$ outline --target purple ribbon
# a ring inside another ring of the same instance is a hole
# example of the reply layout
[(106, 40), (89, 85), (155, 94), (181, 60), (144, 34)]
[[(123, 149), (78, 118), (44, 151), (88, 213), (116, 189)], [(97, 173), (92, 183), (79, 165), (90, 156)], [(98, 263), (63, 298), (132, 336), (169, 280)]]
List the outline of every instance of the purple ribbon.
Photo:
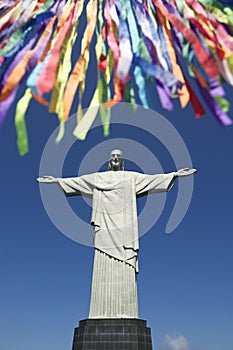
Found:
[(197, 79), (198, 87), (207, 105), (212, 113), (218, 121), (221, 124), (225, 126), (233, 124), (233, 120), (224, 112), (219, 104), (215, 101), (207, 90), (201, 86)]
[(0, 127), (1, 127), (5, 119), (9, 109), (11, 105), (14, 101), (18, 89), (18, 85), (17, 84), (15, 88), (9, 97), (7, 99), (0, 103)]
[(0, 83), (0, 92), (8, 79), (10, 75), (14, 69), (22, 59), (25, 55), (27, 51), (31, 48), (35, 40), (35, 38), (32, 38), (28, 44), (17, 54), (15, 58), (8, 67), (4, 74)]

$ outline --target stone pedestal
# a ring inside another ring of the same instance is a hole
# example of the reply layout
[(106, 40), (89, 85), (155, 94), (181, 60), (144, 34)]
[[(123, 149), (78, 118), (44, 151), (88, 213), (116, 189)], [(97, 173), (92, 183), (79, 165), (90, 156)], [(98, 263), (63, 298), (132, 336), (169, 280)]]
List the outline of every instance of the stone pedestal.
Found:
[(146, 321), (138, 319), (87, 319), (79, 322), (79, 327), (75, 328), (74, 333), (73, 345), (72, 350), (152, 350), (151, 330), (146, 325)]

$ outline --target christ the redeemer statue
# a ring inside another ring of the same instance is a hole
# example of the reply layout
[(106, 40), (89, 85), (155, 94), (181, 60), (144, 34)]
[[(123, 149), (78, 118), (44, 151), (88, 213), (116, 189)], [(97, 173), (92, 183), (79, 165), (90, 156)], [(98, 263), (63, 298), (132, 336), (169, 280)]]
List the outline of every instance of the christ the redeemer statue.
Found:
[(95, 251), (90, 309), (89, 318), (138, 318), (138, 310), (136, 276), (138, 272), (138, 256), (139, 246), (136, 199), (138, 197), (152, 193), (158, 193), (170, 190), (176, 177), (191, 175), (197, 170), (193, 169), (182, 169), (176, 172), (165, 174), (148, 175), (129, 171), (124, 171), (124, 164), (123, 155), (120, 150), (112, 150), (110, 157), (108, 171), (95, 173), (71, 178), (55, 178), (51, 176), (46, 176), (36, 179), (40, 182), (49, 183), (58, 183), (64, 192), (66, 196), (72, 196), (81, 195), (93, 198), (91, 223), (94, 228), (94, 243)]

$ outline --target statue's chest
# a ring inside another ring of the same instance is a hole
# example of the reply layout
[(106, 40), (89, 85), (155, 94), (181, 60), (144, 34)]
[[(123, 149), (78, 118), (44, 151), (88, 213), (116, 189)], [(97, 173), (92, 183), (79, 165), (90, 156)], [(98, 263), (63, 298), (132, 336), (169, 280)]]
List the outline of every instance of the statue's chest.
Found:
[(100, 177), (98, 182), (99, 186), (97, 190), (101, 199), (105, 204), (113, 206), (117, 204), (117, 206), (125, 206), (126, 204), (131, 202), (133, 197), (135, 197), (134, 184), (133, 178), (128, 174), (124, 172), (120, 171), (121, 172), (112, 172), (106, 173)]

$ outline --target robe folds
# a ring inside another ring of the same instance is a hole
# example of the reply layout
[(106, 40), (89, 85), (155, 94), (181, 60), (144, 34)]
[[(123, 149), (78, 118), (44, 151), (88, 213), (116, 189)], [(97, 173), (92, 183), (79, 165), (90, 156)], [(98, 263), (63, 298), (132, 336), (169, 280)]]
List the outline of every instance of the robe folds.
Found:
[(172, 187), (175, 173), (150, 175), (127, 171), (107, 171), (90, 174), (72, 178), (61, 178), (57, 181), (67, 196), (81, 195), (93, 198), (91, 223), (94, 227), (95, 232), (94, 241), (94, 247), (119, 260), (127, 263), (131, 265), (137, 270), (137, 262), (135, 258), (139, 249), (136, 197), (145, 195), (149, 193), (157, 193), (167, 191)]
[(177, 173), (174, 172), (166, 174), (148, 175), (135, 172), (125, 171), (106, 171), (70, 178), (58, 178), (58, 183), (67, 196), (81, 195), (92, 198), (92, 212), (91, 223), (94, 228), (94, 241), (95, 253), (92, 284), (91, 304), (89, 318), (138, 318), (136, 275), (138, 272), (138, 259), (139, 243), (136, 198), (142, 196), (152, 193), (158, 193), (168, 191), (172, 186)]

